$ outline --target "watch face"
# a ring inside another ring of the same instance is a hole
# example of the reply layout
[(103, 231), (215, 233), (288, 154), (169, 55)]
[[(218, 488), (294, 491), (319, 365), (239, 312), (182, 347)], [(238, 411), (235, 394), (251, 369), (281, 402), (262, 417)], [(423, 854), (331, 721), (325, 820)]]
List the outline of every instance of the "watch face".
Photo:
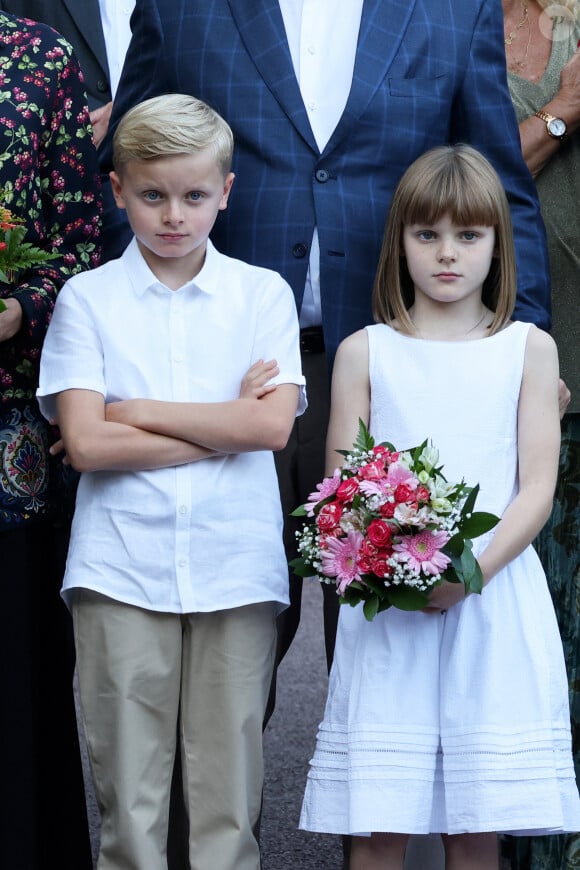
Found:
[(549, 132), (552, 136), (556, 138), (560, 138), (565, 135), (566, 131), (566, 124), (562, 119), (558, 118), (553, 118), (548, 124), (548, 128)]

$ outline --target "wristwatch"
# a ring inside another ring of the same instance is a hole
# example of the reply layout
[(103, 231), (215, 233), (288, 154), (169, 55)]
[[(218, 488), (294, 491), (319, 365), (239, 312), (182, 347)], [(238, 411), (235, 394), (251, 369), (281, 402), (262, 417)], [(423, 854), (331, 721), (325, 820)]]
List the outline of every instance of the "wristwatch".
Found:
[(542, 111), (538, 111), (534, 113), (536, 116), (545, 122), (548, 135), (555, 139), (562, 141), (566, 138), (567, 130), (567, 126), (564, 120)]

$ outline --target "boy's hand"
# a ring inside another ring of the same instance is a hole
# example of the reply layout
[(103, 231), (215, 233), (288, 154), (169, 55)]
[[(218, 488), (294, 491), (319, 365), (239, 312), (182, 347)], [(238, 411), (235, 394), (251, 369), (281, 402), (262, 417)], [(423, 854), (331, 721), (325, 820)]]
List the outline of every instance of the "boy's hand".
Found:
[(239, 398), (260, 398), (272, 392), (276, 389), (276, 384), (268, 384), (268, 382), (279, 373), (279, 369), (276, 360), (270, 360), (266, 362), (262, 360), (258, 360), (245, 374), (240, 387)]

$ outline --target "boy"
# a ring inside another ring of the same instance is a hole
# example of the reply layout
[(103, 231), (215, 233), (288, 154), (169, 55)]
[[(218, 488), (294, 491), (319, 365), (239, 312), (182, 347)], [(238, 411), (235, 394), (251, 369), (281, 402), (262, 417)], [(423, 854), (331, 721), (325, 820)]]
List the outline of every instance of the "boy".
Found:
[(38, 396), (48, 418), (56, 412), (69, 462), (82, 472), (63, 594), (73, 613), (81, 706), (102, 820), (99, 870), (161, 870), (165, 868), (169, 796), (178, 714), (185, 796), (190, 818), (190, 863), (199, 870), (259, 870), (259, 850), (252, 828), (259, 816), (262, 784), (262, 723), (273, 665), (276, 614), (287, 604), (287, 570), (281, 536), (281, 512), (272, 452), (285, 444), (295, 417), (304, 407), (295, 305), (291, 291), (278, 274), (219, 255), (208, 238), (219, 210), (226, 209), (231, 183), (232, 132), (216, 112), (192, 97), (167, 95), (144, 102), (127, 113), (115, 135), (115, 171), (110, 175), (117, 204), (126, 210), (135, 237), (122, 257), (67, 283), (61, 292), (46, 339)]

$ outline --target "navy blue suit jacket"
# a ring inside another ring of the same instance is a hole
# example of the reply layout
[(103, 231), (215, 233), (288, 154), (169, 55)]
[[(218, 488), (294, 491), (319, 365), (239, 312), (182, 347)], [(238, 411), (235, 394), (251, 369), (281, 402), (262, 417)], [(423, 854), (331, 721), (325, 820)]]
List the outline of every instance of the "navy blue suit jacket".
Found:
[[(549, 284), (545, 236), (534, 184), (521, 157), (518, 130), (506, 82), (501, 0), (364, 0), (352, 86), (344, 114), (322, 154), (316, 146), (293, 68), (278, 0), (138, 0), (132, 20), (133, 35), (115, 105), (112, 128), (126, 110), (143, 99), (168, 92), (190, 93), (213, 105), (232, 125), (236, 142), (234, 165), (236, 179), (227, 211), (220, 213), (212, 238), (223, 253), (280, 271), (290, 284), (300, 307), (308, 264), (308, 252), (315, 224), (319, 231), (323, 328), (331, 358), (341, 338), (371, 321), (371, 292), (386, 215), (394, 188), (404, 170), (422, 152), (441, 143), (467, 142), (484, 152), (500, 172), (511, 202), (517, 245), (519, 288), (517, 317), (549, 327)], [(110, 168), (110, 141), (104, 152), (105, 168)]]

